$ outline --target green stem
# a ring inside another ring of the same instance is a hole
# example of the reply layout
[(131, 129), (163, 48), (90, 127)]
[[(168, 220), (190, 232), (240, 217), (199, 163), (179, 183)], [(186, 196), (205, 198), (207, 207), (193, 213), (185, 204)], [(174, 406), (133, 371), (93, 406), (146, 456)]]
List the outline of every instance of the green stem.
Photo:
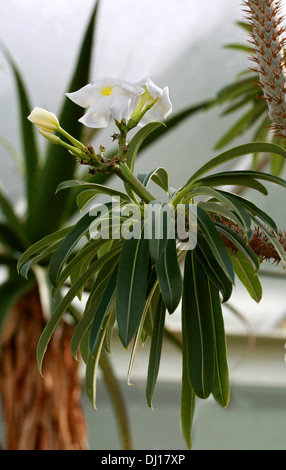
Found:
[(120, 178), (131, 187), (132, 190), (147, 204), (156, 199), (146, 188), (136, 177), (129, 168), (127, 164), (123, 163), (118, 166), (117, 173)]

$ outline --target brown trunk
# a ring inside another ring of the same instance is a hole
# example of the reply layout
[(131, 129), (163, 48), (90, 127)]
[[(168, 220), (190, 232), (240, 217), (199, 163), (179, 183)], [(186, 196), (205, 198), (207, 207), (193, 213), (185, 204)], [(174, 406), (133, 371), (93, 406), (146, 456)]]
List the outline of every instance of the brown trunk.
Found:
[(73, 358), (70, 351), (70, 343), (73, 327), (63, 322), (52, 338), (46, 353), (43, 372), (44, 378), (38, 372), (36, 361), (36, 347), (45, 323), (37, 289), (34, 289), (25, 295), (15, 306), (8, 317), (1, 345), (0, 384), (5, 431), (5, 449), (10, 450), (84, 450), (86, 446), (86, 426), (81, 404), (81, 395), (82, 389), (79, 376), (79, 365)]

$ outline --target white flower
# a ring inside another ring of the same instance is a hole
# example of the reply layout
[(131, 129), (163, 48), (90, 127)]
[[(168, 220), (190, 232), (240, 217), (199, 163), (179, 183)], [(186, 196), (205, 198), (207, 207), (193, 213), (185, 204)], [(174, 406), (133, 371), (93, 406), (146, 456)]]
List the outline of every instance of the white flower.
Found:
[(56, 115), (42, 108), (36, 107), (32, 110), (32, 111), (28, 117), (28, 118), (32, 123), (36, 125), (41, 129), (48, 132), (52, 132), (58, 130), (60, 127), (60, 125)]
[(172, 111), (172, 105), (169, 96), (169, 87), (164, 87), (163, 89), (159, 87), (149, 78), (146, 78), (137, 84), (137, 85), (145, 90), (143, 94), (136, 99), (134, 106), (134, 110), (131, 118), (136, 118), (140, 112), (144, 111), (146, 107), (157, 99), (157, 100), (151, 107), (143, 116), (140, 121), (139, 125), (144, 125), (150, 122), (160, 121), (166, 119)]
[(66, 93), (67, 97), (80, 106), (84, 108), (88, 108), (87, 112), (78, 120), (88, 127), (95, 128), (103, 128), (108, 126), (111, 117), (120, 122), (124, 119), (127, 121), (130, 117), (134, 108), (134, 104), (135, 98), (144, 93), (144, 89), (137, 85), (112, 77), (107, 78), (100, 80), (93, 84), (89, 84), (75, 92), (71, 93)]

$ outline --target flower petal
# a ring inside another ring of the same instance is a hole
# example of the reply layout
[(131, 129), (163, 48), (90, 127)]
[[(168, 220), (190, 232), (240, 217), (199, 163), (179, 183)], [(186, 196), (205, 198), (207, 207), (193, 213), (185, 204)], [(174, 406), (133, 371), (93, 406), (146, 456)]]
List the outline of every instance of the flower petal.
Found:
[(88, 127), (93, 128), (104, 128), (108, 126), (110, 119), (110, 110), (111, 104), (113, 99), (111, 95), (110, 96), (104, 97), (96, 101), (94, 105), (90, 106), (88, 110), (84, 115), (79, 121)]
[(93, 85), (89, 84), (74, 92), (70, 93), (66, 93), (66, 96), (72, 101), (78, 105), (84, 108), (86, 108), (90, 107), (97, 98), (97, 94), (95, 89)]

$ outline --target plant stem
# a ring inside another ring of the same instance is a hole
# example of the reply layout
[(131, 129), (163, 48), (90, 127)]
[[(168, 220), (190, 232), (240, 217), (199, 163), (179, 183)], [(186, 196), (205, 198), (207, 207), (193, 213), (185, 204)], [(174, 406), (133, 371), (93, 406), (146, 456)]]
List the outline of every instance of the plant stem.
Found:
[(130, 186), (133, 191), (147, 204), (156, 199), (146, 188), (136, 177), (129, 168), (126, 163), (121, 163), (118, 167), (117, 172), (118, 176), (126, 183)]

